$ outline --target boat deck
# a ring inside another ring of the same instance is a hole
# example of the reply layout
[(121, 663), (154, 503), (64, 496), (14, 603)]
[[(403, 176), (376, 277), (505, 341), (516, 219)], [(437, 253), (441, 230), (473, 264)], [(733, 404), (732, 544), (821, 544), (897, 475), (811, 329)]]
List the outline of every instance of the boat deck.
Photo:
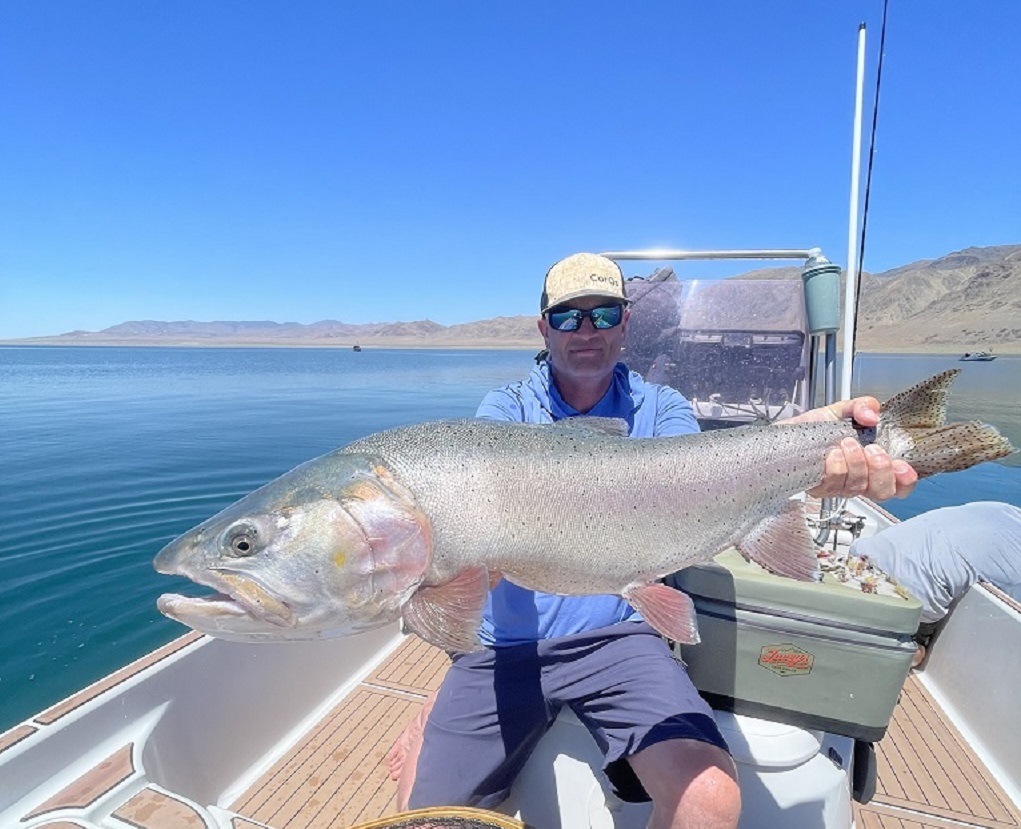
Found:
[[(386, 663), (322, 721), (318, 727), (232, 805), (232, 811), (275, 829), (345, 827), (395, 812), (395, 786), (387, 774), (386, 753), (406, 722), (413, 716), (427, 695), (438, 686), (449, 662), (445, 654), (414, 637), (409, 637)], [(1021, 814), (946, 718), (914, 674), (907, 681), (885, 738), (876, 746), (879, 774), (876, 792), (869, 805), (854, 805), (858, 829), (944, 829), (956, 826), (1021, 829)]]
[(910, 675), (907, 681), (884, 739), (877, 744), (878, 778), (876, 793), (869, 804), (855, 806), (857, 829), (921, 829), (929, 827), (977, 826), (993, 829), (1021, 826), (1021, 814), (957, 731), (915, 675)]
[(396, 784), (389, 778), (386, 754), (402, 730), (431, 692), (439, 687), (450, 661), (444, 652), (414, 636), (408, 636), (387, 660), (319, 722), (315, 728), (229, 807), (233, 812), (274, 829), (322, 829), (350, 826), (396, 812)]
[[(450, 662), (445, 653), (409, 635), (388, 658), (343, 699), (262, 776), (219, 813), (218, 824), (245, 829), (340, 829), (396, 813), (396, 785), (389, 779), (386, 754), (401, 730), (440, 682)], [(914, 673), (908, 678), (884, 739), (876, 747), (879, 774), (875, 795), (867, 805), (854, 804), (857, 829), (946, 829), (964, 826), (991, 829), (1021, 829), (1021, 813), (967, 745)], [(93, 827), (95, 823), (75, 821), (74, 814), (131, 776), (133, 764), (131, 746), (126, 746), (72, 785), (21, 818), (35, 827)], [(148, 785), (140, 790), (129, 788), (110, 808), (117, 825), (148, 829), (209, 826), (208, 819), (176, 795), (157, 786)], [(16, 729), (0, 739), (0, 750), (25, 737)]]

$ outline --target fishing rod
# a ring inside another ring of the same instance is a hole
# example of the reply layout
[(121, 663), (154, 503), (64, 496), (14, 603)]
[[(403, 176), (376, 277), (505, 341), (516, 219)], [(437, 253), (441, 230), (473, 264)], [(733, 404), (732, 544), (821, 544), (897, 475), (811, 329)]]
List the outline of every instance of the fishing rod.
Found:
[[(848, 235), (848, 260), (845, 283), (842, 359), (840, 378), (840, 399), (851, 399), (853, 363), (856, 349), (856, 337), (867, 224), (875, 150), (881, 82), (888, 14), (888, 0), (884, 1), (869, 147), (860, 236), (857, 227), (865, 55), (866, 26), (863, 21), (859, 26), (854, 125), (853, 130), (850, 199)], [(823, 498), (820, 506), (819, 533), (814, 537), (817, 544), (824, 547), (831, 536), (830, 529), (844, 525), (844, 511), (841, 506), (847, 499)], [(827, 352), (827, 367), (830, 362)]]
[(860, 303), (861, 278), (865, 253), (865, 247), (873, 167), (874, 163), (880, 92), (882, 80), (882, 73), (884, 60), (888, 5), (889, 0), (884, 0), (884, 5), (880, 36), (880, 42), (870, 140), (861, 233), (856, 280), (857, 290), (856, 296), (854, 325), (852, 330), (855, 337), (857, 330), (857, 313)]
[(853, 361), (855, 353), (858, 316), (873, 168), (874, 164), (879, 105), (887, 28), (889, 0), (884, 0), (880, 32), (880, 40), (868, 157), (860, 236), (857, 231), (858, 201), (858, 187), (860, 176), (861, 118), (864, 78), (865, 46), (865, 23), (860, 23), (856, 91), (856, 102), (852, 149), (852, 166), (849, 220), (847, 277), (845, 281), (845, 311), (842, 354), (841, 381), (841, 399), (851, 399)]

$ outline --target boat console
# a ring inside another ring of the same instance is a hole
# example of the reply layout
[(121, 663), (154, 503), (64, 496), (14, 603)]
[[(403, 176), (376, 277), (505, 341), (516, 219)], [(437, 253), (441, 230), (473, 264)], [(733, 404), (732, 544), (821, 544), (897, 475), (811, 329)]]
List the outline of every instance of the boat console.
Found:
[(802, 284), (800, 280), (679, 280), (671, 268), (656, 271), (649, 279), (633, 278), (626, 285), (631, 311), (624, 351), (625, 362), (649, 380), (677, 388), (693, 405), (703, 430), (774, 421), (798, 414), (808, 408), (808, 375), (809, 341)]

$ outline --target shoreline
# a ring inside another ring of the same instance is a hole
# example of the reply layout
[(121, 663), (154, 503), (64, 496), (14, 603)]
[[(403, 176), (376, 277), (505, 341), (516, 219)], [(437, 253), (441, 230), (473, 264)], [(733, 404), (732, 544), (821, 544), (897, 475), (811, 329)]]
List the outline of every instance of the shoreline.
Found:
[[(86, 341), (68, 341), (51, 338), (30, 338), (19, 340), (0, 340), (0, 347), (162, 347), (185, 348), (288, 348), (327, 349), (353, 351), (355, 343), (330, 341), (311, 340), (298, 342), (286, 341), (230, 339), (204, 340), (134, 338), (129, 340), (121, 339), (98, 339)], [(362, 351), (379, 349), (523, 350), (544, 348), (541, 340), (531, 342), (511, 340), (470, 342), (462, 340), (425, 340), (381, 338), (368, 343), (364, 341), (359, 342)]]
[[(0, 341), (0, 347), (85, 347), (248, 348), (309, 348), (353, 351), (355, 340), (345, 341), (312, 339), (300, 341), (230, 338), (205, 339), (113, 338), (65, 339), (57, 337), (20, 338)], [(467, 341), (463, 339), (381, 338), (359, 342), (362, 352), (378, 349), (431, 350), (540, 350), (545, 346), (540, 338), (521, 340), (516, 339)], [(880, 354), (911, 354), (958, 355), (990, 348), (971, 344), (945, 344), (929, 345), (910, 344), (896, 347), (875, 347), (859, 344), (857, 353)], [(995, 357), (1021, 356), (1021, 342), (1010, 342), (991, 347)]]

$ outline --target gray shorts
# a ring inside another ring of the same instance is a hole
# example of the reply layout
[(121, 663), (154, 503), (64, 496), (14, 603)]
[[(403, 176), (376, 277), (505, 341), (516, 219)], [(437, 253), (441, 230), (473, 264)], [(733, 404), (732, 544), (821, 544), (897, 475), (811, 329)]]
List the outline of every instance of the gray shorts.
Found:
[(426, 727), (409, 808), (443, 805), (461, 805), (491, 808), (505, 799), (516, 776), (563, 706), (569, 706), (592, 734), (605, 757), (607, 776), (625, 800), (649, 800), (625, 758), (655, 743), (671, 739), (696, 739), (729, 751), (709, 708), (660, 636), (644, 622), (624, 622), (603, 629), (533, 644), (499, 648), (457, 657), (442, 684)]

